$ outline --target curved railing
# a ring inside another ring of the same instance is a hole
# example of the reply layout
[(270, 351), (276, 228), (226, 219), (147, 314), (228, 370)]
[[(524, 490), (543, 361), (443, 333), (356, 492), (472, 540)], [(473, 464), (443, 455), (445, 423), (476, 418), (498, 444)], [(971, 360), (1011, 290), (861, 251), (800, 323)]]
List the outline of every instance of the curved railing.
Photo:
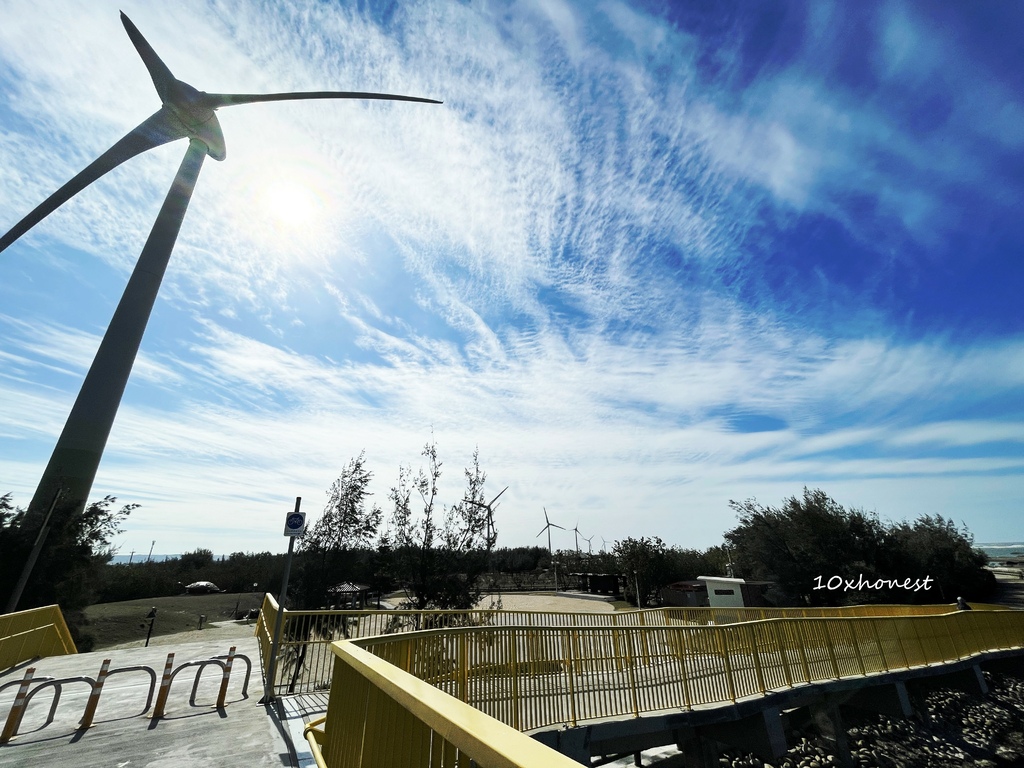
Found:
[[(329, 688), (333, 659), (329, 646), (333, 641), (384, 635), (391, 636), (426, 630), (462, 627), (549, 627), (582, 628), (586, 627), (703, 626), (723, 625), (777, 618), (810, 618), (876, 616), (917, 616), (947, 613), (953, 608), (947, 605), (866, 605), (835, 608), (698, 608), (666, 607), (638, 610), (589, 613), (542, 611), (484, 610), (463, 611), (417, 610), (282, 611), (284, 624), (273, 690), (279, 694), (310, 692)], [(267, 595), (256, 627), (265, 675), (268, 668), (272, 638), (279, 607), (272, 596)], [(976, 605), (981, 610), (999, 606)]]
[(689, 709), (702, 705), (731, 702), (798, 685), (960, 660), (981, 652), (1017, 647), (1024, 643), (1024, 613), (976, 611), (937, 616), (775, 619), (722, 626), (596, 627), (573, 629), (546, 627), (459, 628), (362, 639), (353, 642), (395, 666), (524, 732), (556, 724), (571, 725), (597, 718), (633, 716), (664, 709)]
[[(450, 743), (460, 724), (439, 722), (435, 706), (411, 694), (400, 697), (376, 675), (384, 668), (396, 686), (415, 679), (446, 695), (444, 706), (467, 705), (488, 721), (524, 732), (554, 725), (572, 726), (595, 719), (633, 717), (652, 712), (687, 710), (704, 705), (723, 704), (798, 686), (958, 661), (988, 652), (1024, 648), (1024, 612), (993, 610), (924, 615), (844, 617), (777, 618), (727, 625), (544, 627), (470, 627), (424, 631), (333, 643), (335, 666), (326, 723), (314, 742), (322, 746), (322, 766), (341, 768), (382, 764), (366, 757), (389, 746), (377, 743), (387, 733), (405, 733), (408, 727), (422, 734), (390, 757), (389, 765), (431, 765), (432, 744)], [(557, 765), (541, 761), (491, 762), (460, 746), (479, 765)], [(377, 657), (383, 665), (367, 665), (365, 652)], [(377, 727), (386, 712), (387, 729)], [(424, 731), (428, 708), (430, 724)]]

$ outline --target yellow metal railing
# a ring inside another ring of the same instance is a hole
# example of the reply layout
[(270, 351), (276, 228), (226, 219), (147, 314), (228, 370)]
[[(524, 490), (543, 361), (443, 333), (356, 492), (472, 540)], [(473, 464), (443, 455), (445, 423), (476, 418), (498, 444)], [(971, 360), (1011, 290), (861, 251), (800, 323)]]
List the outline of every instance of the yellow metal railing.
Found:
[(43, 607), (9, 614), (0, 615), (0, 670), (6, 669), (26, 660), (38, 657), (73, 654), (77, 651), (62, 613), (57, 605)]
[[(268, 592), (265, 596), (256, 624), (254, 632), (259, 647), (261, 667), (265, 681), (268, 673), (269, 664), (273, 640), (274, 629), (280, 608), (276, 600)], [(284, 611), (283, 615), (287, 616), (288, 611)]]
[(439, 630), (363, 639), (353, 642), (379, 657), (505, 723), (524, 731), (557, 724), (573, 724), (597, 718), (635, 716), (648, 712), (730, 702), (798, 685), (956, 661), (982, 652), (1024, 647), (1024, 611), (976, 611), (934, 616), (764, 620), (724, 626), (594, 627), (572, 630), (548, 627), (494, 627)]
[[(782, 618), (723, 625), (543, 627), (476, 626), (405, 633), (331, 644), (335, 663), (326, 721), (309, 728), (308, 739), (321, 768), (358, 768), (379, 764), (419, 766), (468, 765), (462, 754), (480, 766), (561, 766), (556, 752), (525, 753), (521, 748), (505, 749), (509, 726), (515, 733), (553, 725), (575, 726), (581, 722), (732, 702), (799, 685), (957, 661), (985, 652), (1024, 648), (1024, 611), (983, 610), (932, 615)], [(483, 753), (464, 731), (468, 721), (500, 751)]]
[(387, 766), (397, 768), (446, 768), (450, 766), (492, 768), (578, 768), (579, 764), (423, 681), (401, 670), (351, 643), (341, 642), (331, 646), (336, 659), (326, 720), (322, 731), (315, 722), (306, 731), (317, 765), (323, 768), (354, 768), (366, 766)]
[[(609, 627), (623, 628), (649, 626), (714, 626), (777, 618), (819, 618), (873, 616), (918, 616), (948, 613), (952, 607), (945, 605), (868, 605), (833, 608), (664, 608), (598, 613), (486, 610), (462, 611), (416, 610), (284, 611), (284, 624), (274, 687), (276, 694), (295, 693), (326, 689), (329, 685), (334, 658), (329, 647), (333, 641), (456, 627), (562, 627), (566, 628)], [(256, 628), (266, 675), (275, 622), (279, 608), (273, 597), (267, 594)], [(977, 610), (1000, 607), (976, 605)]]

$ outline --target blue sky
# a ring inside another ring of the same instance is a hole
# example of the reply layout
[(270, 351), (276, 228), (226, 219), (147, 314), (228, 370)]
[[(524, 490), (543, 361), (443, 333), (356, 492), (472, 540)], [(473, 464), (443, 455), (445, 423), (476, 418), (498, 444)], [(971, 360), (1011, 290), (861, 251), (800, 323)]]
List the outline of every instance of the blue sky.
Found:
[[(332, 89), (393, 92), (442, 99), (445, 105), (347, 102), (260, 104), (220, 109), (229, 157), (205, 164), (92, 493), (141, 503), (118, 542), (123, 551), (283, 550), (282, 521), (297, 495), (314, 515), (344, 463), (365, 449), (378, 503), (432, 434), (445, 464), (441, 499), (450, 505), (462, 496), (462, 470), (477, 445), (492, 493), (511, 485), (498, 512), (499, 545), (534, 544), (546, 507), (554, 521), (606, 540), (653, 534), (681, 546), (710, 547), (735, 523), (729, 499), (776, 503), (808, 486), (895, 520), (937, 513), (965, 523), (980, 541), (1020, 539), (1024, 473), (1024, 337), (1019, 306), (1024, 280), (1024, 55), (1016, 39), (1024, 9), (1015, 3), (435, 2), (415, 3), (0, 2), (0, 231), (18, 219), (159, 106), (151, 81), (117, 18), (122, 7), (178, 78), (211, 93)], [(0, 256), (0, 489), (27, 503), (186, 146), (180, 141), (133, 159), (85, 191)], [(572, 535), (556, 532), (555, 546), (572, 547)]]

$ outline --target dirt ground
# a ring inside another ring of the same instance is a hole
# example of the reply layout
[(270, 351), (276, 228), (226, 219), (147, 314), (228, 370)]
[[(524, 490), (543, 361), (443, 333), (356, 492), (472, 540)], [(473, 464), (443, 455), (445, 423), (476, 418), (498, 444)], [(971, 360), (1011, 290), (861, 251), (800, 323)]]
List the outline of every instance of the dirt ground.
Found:
[[(504, 593), (500, 596), (503, 610), (534, 611), (574, 612), (591, 613), (613, 612), (615, 608), (614, 604), (600, 599), (570, 596), (566, 594), (536, 593), (525, 594), (521, 593)], [(491, 596), (486, 594), (476, 606), (480, 609), (486, 609), (491, 607)]]

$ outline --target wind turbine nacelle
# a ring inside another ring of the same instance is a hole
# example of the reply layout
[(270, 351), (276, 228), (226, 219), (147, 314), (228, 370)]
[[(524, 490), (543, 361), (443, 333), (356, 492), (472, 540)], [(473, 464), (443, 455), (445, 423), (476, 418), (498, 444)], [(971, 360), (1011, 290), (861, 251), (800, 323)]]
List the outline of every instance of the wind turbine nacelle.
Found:
[(215, 160), (222, 161), (226, 158), (226, 145), (220, 124), (213, 109), (209, 105), (207, 94), (180, 80), (175, 79), (168, 88), (164, 104), (182, 123), (188, 136), (204, 143), (207, 148), (207, 154)]

